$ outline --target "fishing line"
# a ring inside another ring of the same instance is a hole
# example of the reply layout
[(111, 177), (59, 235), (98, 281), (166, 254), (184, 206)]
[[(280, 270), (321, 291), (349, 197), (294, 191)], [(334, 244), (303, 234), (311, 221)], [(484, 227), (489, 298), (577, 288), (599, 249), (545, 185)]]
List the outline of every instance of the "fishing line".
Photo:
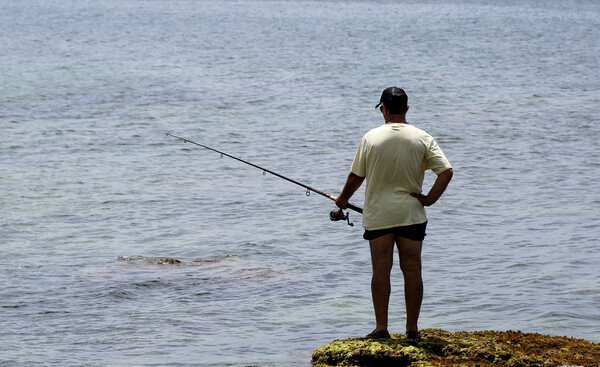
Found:
[[(311, 187), (305, 184), (292, 179), (270, 170), (255, 164), (229, 154), (202, 144), (195, 142), (191, 140), (167, 133), (166, 135), (180, 140), (186, 143), (190, 143), (198, 146), (218, 153), (222, 156), (226, 156), (256, 168), (262, 171), (264, 176), (268, 173), (293, 183), (306, 189), (306, 195), (310, 196), (311, 191), (335, 201), (335, 197), (331, 195)], [(348, 214), (344, 214), (342, 210), (340, 209), (330, 212), (330, 218), (332, 221), (343, 220), (347, 220), (349, 225), (353, 225), (349, 222)], [(348, 203), (347, 208), (362, 214), (363, 213), (363, 209), (352, 204)]]

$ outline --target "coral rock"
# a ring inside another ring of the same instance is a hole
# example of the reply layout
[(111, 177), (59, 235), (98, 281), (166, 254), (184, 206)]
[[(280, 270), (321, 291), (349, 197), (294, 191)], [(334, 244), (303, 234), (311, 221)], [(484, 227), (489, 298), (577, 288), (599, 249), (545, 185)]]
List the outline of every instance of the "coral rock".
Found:
[(517, 331), (500, 332), (496, 331), (460, 332), (452, 333), (437, 329), (426, 329), (421, 331), (422, 340), (410, 340), (397, 334), (388, 339), (356, 339), (336, 340), (314, 351), (312, 357), (312, 364), (319, 367), (330, 366), (367, 366), (434, 367), (450, 366), (477, 367), (503, 366), (508, 367), (542, 367), (573, 366), (596, 367), (600, 366), (600, 344), (574, 338), (550, 336), (534, 333), (525, 333)]

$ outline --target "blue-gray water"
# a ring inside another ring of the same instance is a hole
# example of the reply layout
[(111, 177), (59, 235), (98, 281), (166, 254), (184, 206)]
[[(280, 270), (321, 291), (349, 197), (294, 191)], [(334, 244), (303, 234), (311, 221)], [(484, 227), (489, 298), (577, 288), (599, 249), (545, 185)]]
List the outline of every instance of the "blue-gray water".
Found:
[[(409, 121), (434, 135), (454, 166), (455, 176), (445, 196), (428, 211), (430, 223), (424, 249), (425, 298), (419, 326), (458, 330), (516, 330), (579, 337), (600, 343), (600, 226), (600, 5), (595, 0), (517, 1), (242, 1), (76, 1), (0, 1), (0, 364), (4, 366), (52, 365), (123, 366), (206, 366), (210, 365), (309, 366), (311, 351), (336, 338), (362, 336), (372, 330), (369, 251), (359, 226), (352, 227), (327, 219), (333, 202), (246, 165), (165, 136), (167, 131), (223, 150), (332, 194), (341, 190), (360, 136), (383, 121), (374, 107), (383, 88), (394, 84), (406, 88), (410, 101)], [(394, 268), (390, 331), (402, 332), (405, 318), (399, 267)], [(162, 258), (178, 258), (182, 263), (162, 264)], [(359, 224), (361, 216), (352, 212), (351, 219)], [(360, 191), (352, 202), (362, 205)]]

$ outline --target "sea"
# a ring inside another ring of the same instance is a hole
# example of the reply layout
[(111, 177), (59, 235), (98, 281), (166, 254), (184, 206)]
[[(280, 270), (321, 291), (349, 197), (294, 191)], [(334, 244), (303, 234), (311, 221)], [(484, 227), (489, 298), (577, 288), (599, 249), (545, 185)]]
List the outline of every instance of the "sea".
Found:
[[(453, 166), (454, 177), (442, 199), (428, 209), (429, 223), (423, 250), (424, 299), (419, 327), (452, 330), (516, 330), (600, 341), (600, 3), (595, 0), (168, 0), (0, 0), (0, 366), (310, 366), (312, 351), (336, 339), (364, 336), (375, 328), (370, 291), (371, 264), (368, 243), (362, 239), (361, 214), (349, 211), (350, 223), (330, 220), (333, 201), (270, 173), (266, 169), (333, 196), (341, 191), (362, 134), (384, 122), (376, 105), (383, 89), (390, 86), (404, 87), (409, 97), (408, 122), (433, 135)], [(397, 261), (392, 272), (390, 332), (403, 334), (405, 322), (402, 276)], [(170, 133), (254, 163), (258, 168), (165, 134)], [(364, 187), (349, 201), (362, 208)], [(436, 174), (426, 173), (424, 191), (430, 189)]]

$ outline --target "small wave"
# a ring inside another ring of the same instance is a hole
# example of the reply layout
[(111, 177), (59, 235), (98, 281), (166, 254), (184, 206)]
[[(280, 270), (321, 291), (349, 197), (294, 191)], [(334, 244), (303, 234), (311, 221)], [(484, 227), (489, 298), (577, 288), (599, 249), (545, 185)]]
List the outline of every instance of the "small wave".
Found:
[(107, 296), (108, 296), (117, 300), (130, 300), (135, 298), (133, 292), (130, 291), (125, 289), (115, 288), (113, 289), (112, 289), (107, 292)]
[(16, 309), (23, 308), (27, 306), (27, 304), (21, 303), (17, 304), (9, 305), (2, 305), (1, 308), (10, 309)]

